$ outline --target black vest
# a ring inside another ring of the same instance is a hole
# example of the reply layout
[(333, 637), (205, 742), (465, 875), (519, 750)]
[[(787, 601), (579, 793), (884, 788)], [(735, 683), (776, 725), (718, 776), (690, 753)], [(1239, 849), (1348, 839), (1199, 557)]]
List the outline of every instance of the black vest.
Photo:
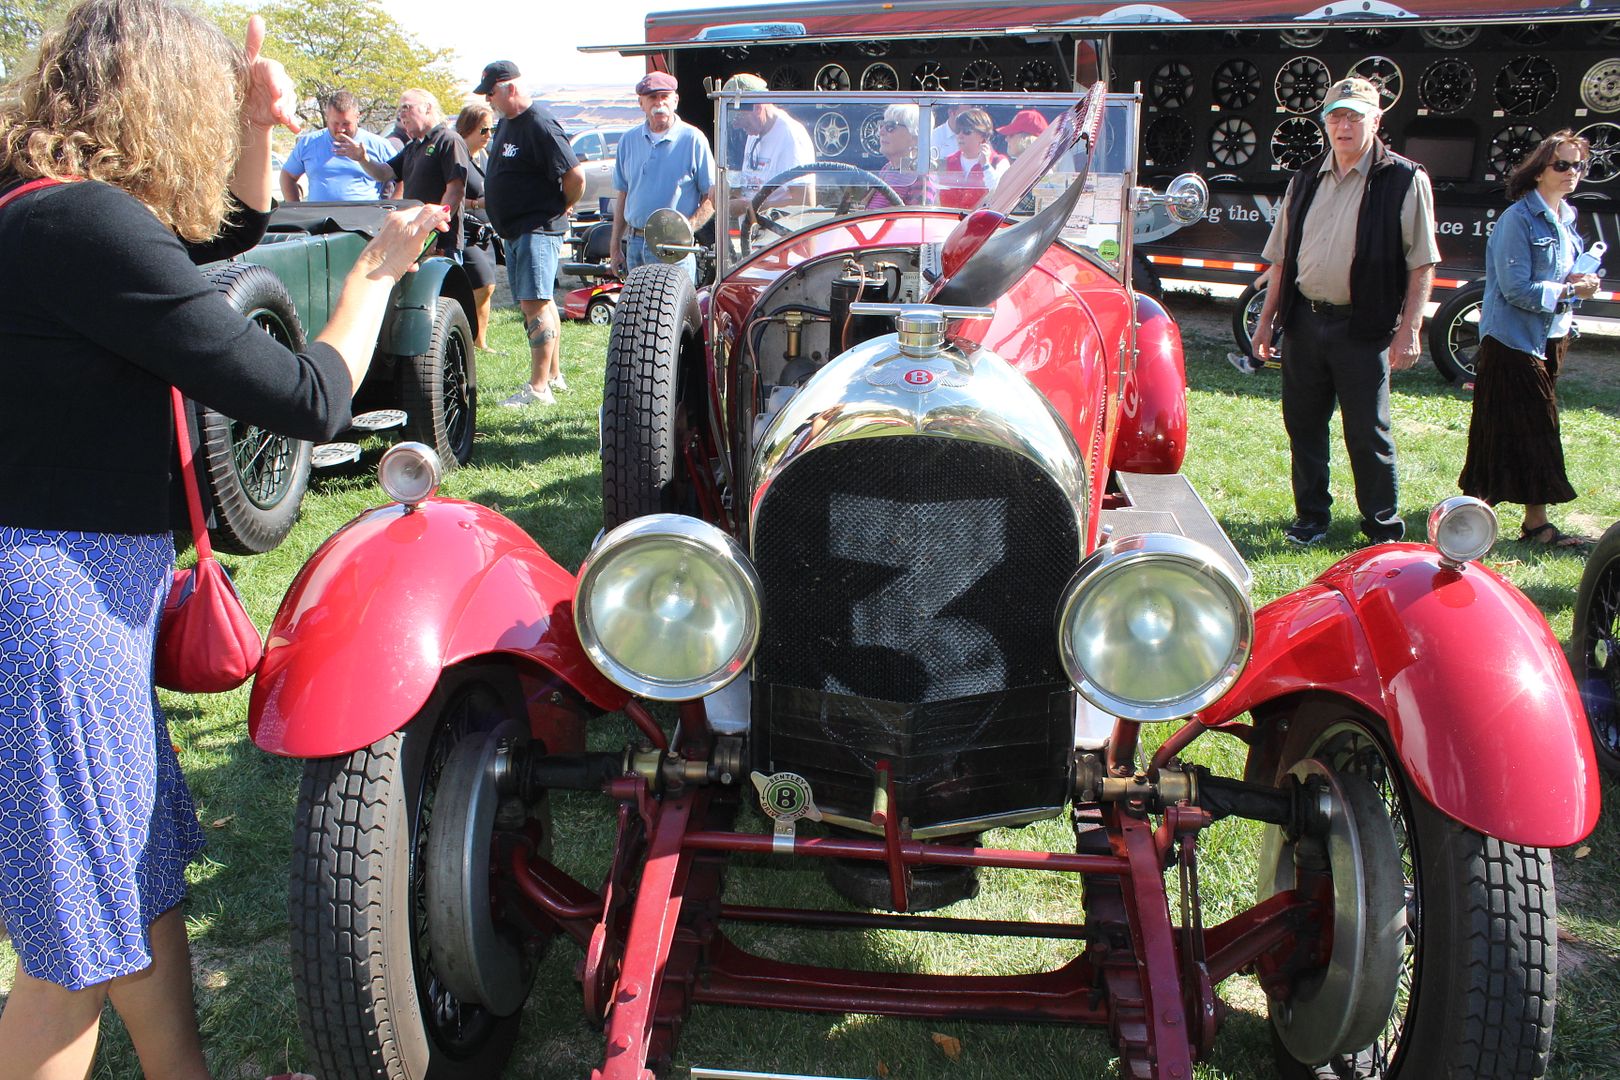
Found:
[[(1375, 138), (1372, 150), (1373, 156), (1356, 226), (1356, 247), (1350, 274), (1352, 316), (1349, 337), (1388, 344), (1397, 329), (1406, 294), (1408, 274), (1401, 231), (1401, 208), (1420, 164), (1392, 152)], [(1306, 215), (1321, 181), (1320, 169), (1327, 155), (1321, 155), (1297, 172), (1290, 186), (1287, 213), (1289, 229), (1279, 283), (1278, 326), (1286, 326), (1298, 293), (1296, 278), (1298, 253)]]

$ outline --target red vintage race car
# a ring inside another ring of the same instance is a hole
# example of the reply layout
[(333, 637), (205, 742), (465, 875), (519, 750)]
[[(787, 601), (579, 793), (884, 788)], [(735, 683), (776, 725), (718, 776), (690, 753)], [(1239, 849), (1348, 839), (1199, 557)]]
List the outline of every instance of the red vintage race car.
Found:
[[(492, 1077), (509, 1058), (524, 1008), (574, 1011), (579, 1002), (529, 999), (538, 955), (548, 946), (577, 946), (581, 1001), (605, 1034), (596, 1077), (640, 1080), (667, 1072), (683, 1018), (701, 1004), (1102, 1026), (1126, 1076), (1186, 1080), (1217, 1037), (1216, 986), (1240, 970), (1258, 976), (1287, 1075), (1532, 1077), (1545, 1069), (1553, 1023), (1556, 937), (1550, 848), (1584, 837), (1599, 813), (1594, 753), (1560, 646), (1530, 601), (1477, 560), (1494, 539), (1495, 517), (1480, 502), (1451, 499), (1430, 516), (1430, 543), (1371, 547), (1256, 612), (1241, 560), (1178, 471), (1188, 428), (1180, 337), (1165, 310), (1130, 287), (1132, 221), (1144, 211), (1197, 217), (1202, 185), (1190, 177), (1160, 196), (1134, 185), (1138, 99), (1097, 89), (1084, 96), (717, 93), (722, 239), (716, 285), (699, 293), (675, 266), (643, 266), (629, 275), (613, 323), (602, 425), (604, 534), (576, 575), (493, 510), (436, 496), (436, 457), (402, 445), (379, 470), (393, 502), (355, 518), (311, 557), (277, 613), (250, 707), (253, 739), (270, 752), (307, 758), (295, 832), (292, 953), (307, 1047), (322, 1079)], [(1032, 974), (959, 975), (812, 966), (748, 952), (734, 929), (764, 925), (1049, 937), (1074, 944), (1068, 963)], [(822, 159), (750, 179), (745, 132), (784, 122), (860, 132), (872, 113), (915, 134), (918, 148), (879, 167)], [(922, 914), (962, 899), (998, 868), (1038, 869), (1079, 879), (1072, 918), (1048, 924)], [(1199, 888), (1199, 836), (1228, 817), (1264, 823), (1255, 903), (1206, 926)], [(999, 126), (1019, 110), (1040, 109), (1047, 130), (998, 176), (933, 151), (949, 106), (980, 108)], [(822, 868), (846, 905), (774, 907), (727, 899), (724, 869), (733, 855), (790, 869)], [(595, 792), (613, 846), (601, 881), (565, 873), (549, 811), (556, 792)], [(1074, 843), (1041, 852), (988, 845), (984, 833), (1066, 816)], [(1220, 775), (1181, 756), (1201, 736), (1247, 744), (1242, 775)], [(586, 739), (594, 716), (621, 710), (636, 736), (609, 749)], [(1152, 754), (1138, 743), (1142, 723), (1179, 722)], [(937, 193), (979, 184), (971, 211), (949, 209)]]

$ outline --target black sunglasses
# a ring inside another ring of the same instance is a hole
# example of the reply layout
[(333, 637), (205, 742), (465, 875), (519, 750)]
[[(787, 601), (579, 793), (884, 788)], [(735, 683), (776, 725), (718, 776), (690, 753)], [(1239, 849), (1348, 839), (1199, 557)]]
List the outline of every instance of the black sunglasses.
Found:
[(488, 126), (480, 128), (480, 133), (484, 135), (488, 135), (492, 133), (493, 128)]
[(1573, 171), (1579, 174), (1584, 173), (1587, 167), (1586, 162), (1577, 160), (1556, 159), (1551, 162), (1550, 167), (1558, 172), (1563, 173)]

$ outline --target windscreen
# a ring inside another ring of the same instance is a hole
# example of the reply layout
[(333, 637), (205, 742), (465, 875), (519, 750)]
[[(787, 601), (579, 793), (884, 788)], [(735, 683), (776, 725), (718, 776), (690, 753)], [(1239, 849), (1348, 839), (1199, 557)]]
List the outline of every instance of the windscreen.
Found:
[(925, 207), (965, 213), (987, 207), (1012, 223), (1036, 214), (1084, 175), (1085, 192), (1062, 232), (1064, 239), (1084, 247), (1112, 269), (1121, 271), (1126, 194), (1134, 178), (1136, 103), (1130, 95), (1107, 95), (1095, 141), (1060, 143), (1051, 129), (1069, 123), (1084, 95), (746, 92), (717, 92), (716, 155), (721, 166), (717, 196), (725, 226), (720, 235), (720, 273), (728, 273), (741, 259), (798, 231), (837, 218)]

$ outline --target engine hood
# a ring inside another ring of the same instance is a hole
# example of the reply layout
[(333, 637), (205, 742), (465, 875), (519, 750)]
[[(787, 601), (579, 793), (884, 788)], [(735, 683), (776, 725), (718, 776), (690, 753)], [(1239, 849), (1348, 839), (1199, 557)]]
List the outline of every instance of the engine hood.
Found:
[(1033, 461), (1055, 480), (1081, 523), (1090, 499), (1080, 450), (1066, 426), (1044, 397), (997, 353), (953, 340), (933, 356), (920, 357), (902, 352), (897, 333), (866, 340), (828, 363), (777, 414), (763, 433), (750, 470), (750, 528), (770, 484), (799, 457), (825, 446), (853, 440), (918, 435), (979, 442), (999, 447)]

